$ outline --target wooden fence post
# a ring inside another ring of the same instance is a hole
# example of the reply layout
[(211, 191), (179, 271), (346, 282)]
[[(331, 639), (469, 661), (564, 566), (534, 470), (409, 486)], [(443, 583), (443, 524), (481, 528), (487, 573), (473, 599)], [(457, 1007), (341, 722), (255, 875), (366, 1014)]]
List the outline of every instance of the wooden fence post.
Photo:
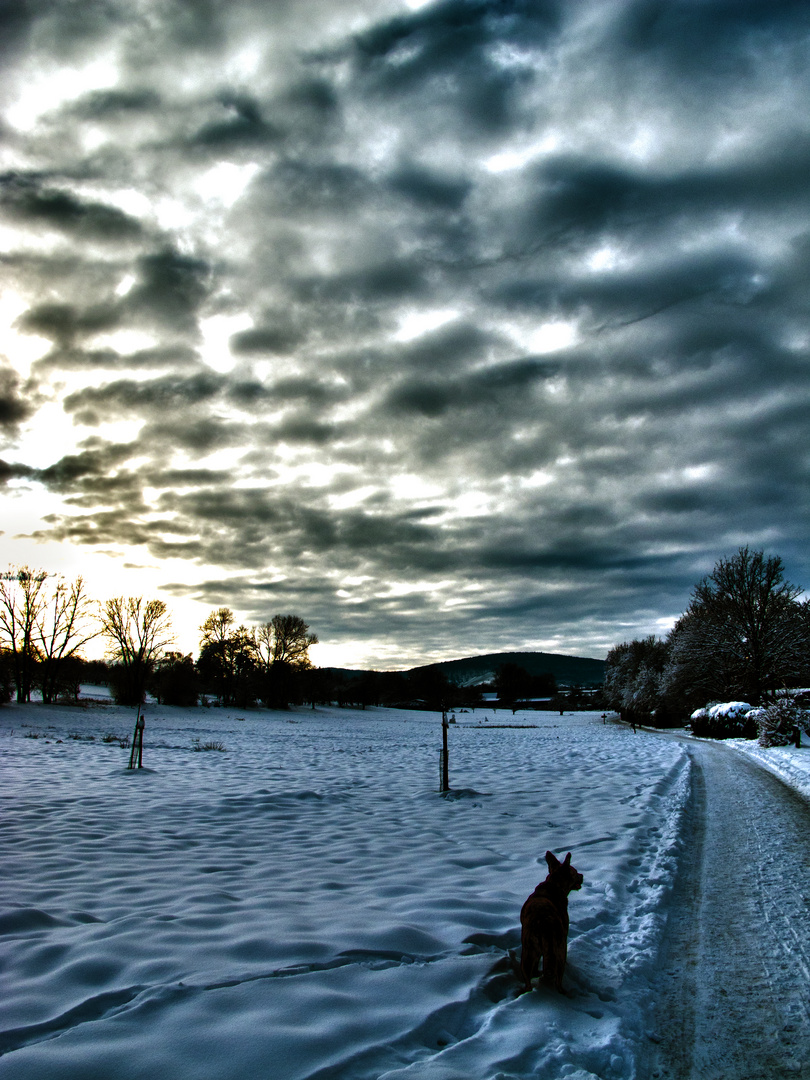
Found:
[[(145, 720), (141, 713), (139, 704), (136, 720), (132, 743), (132, 747), (128, 767), (128, 769), (142, 768), (143, 735), (145, 724)], [(135, 763), (136, 757), (137, 751), (137, 767)]]
[(442, 704), (442, 736), (443, 744), (441, 754), (441, 792), (446, 792), (450, 790), (449, 781), (448, 740), (448, 728), (449, 724), (446, 707)]

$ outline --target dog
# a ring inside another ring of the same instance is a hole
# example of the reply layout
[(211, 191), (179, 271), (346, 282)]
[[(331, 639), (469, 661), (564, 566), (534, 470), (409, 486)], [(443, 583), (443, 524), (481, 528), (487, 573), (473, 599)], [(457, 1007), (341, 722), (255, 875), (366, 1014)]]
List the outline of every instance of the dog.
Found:
[(520, 972), (524, 982), (524, 991), (532, 990), (531, 979), (538, 973), (541, 956), (543, 963), (542, 976), (544, 982), (553, 986), (562, 993), (562, 980), (567, 958), (567, 939), (569, 927), (568, 896), (570, 892), (581, 888), (584, 876), (571, 865), (570, 851), (562, 863), (548, 850), (545, 857), (550, 872), (545, 880), (539, 884), (525, 902), (520, 913), (522, 950)]

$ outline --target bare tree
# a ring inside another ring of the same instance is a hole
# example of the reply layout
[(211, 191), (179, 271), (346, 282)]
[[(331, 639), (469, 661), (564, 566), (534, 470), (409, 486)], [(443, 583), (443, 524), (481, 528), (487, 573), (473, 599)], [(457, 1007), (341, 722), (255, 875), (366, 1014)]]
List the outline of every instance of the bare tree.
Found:
[(202, 645), (222, 645), (226, 643), (231, 632), (231, 628), (235, 621), (234, 613), (230, 608), (222, 607), (211, 612), (200, 628)]
[(145, 600), (140, 597), (117, 597), (102, 603), (100, 611), (101, 633), (108, 641), (108, 656), (120, 666), (123, 678), (116, 691), (116, 698), (123, 704), (138, 704), (143, 701), (147, 681), (154, 665), (162, 653), (173, 640), (170, 617), (165, 602), (158, 600)]
[(274, 708), (286, 708), (290, 702), (298, 699), (302, 692), (300, 677), (302, 673), (311, 667), (308, 652), (309, 647), (319, 642), (317, 636), (309, 633), (309, 626), (301, 617), (293, 615), (276, 615), (268, 622), (262, 624), (253, 630), (253, 641), (255, 654), (263, 670), (260, 685), (260, 695), (265, 703)]
[(222, 703), (245, 706), (255, 699), (252, 683), (252, 676), (256, 666), (255, 634), (243, 625), (234, 628), (235, 618), (231, 609), (223, 607), (211, 612), (201, 627), (201, 644), (198, 662), (198, 669), (207, 688), (213, 689)]
[(59, 580), (51, 596), (43, 599), (42, 606), (35, 620), (36, 634), (36, 645), (39, 655), (39, 681), (44, 702), (49, 703), (55, 700), (60, 688), (60, 680), (67, 660), (77, 656), (84, 645), (98, 635), (99, 631), (88, 626), (91, 609), (91, 602), (85, 593), (83, 580), (80, 575), (74, 582)]
[(214, 691), (223, 703), (248, 705), (258, 698), (275, 707), (285, 707), (298, 693), (298, 676), (301, 671), (310, 667), (308, 648), (319, 641), (303, 619), (294, 615), (278, 615), (257, 627), (236, 626), (232, 609), (223, 607), (212, 611), (201, 626), (201, 645), (197, 666), (205, 687)]
[(37, 620), (45, 603), (45, 583), (49, 576), (46, 571), (34, 570), (27, 566), (11, 567), (0, 576), (0, 644), (11, 654), (18, 703), (29, 702), (38, 658), (36, 642)]
[[(272, 629), (272, 663), (284, 663), (297, 668), (307, 668), (311, 666), (308, 653), (309, 647), (318, 643), (318, 638), (314, 633), (310, 634), (308, 625), (301, 617), (293, 615), (275, 615), (268, 626)], [(259, 630), (267, 630), (267, 624)]]

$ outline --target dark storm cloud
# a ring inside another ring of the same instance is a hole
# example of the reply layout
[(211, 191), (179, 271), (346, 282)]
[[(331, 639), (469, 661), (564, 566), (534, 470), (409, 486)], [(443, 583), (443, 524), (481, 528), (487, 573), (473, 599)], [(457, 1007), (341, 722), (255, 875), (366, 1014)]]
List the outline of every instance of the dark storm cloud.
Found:
[(196, 331), (198, 313), (210, 290), (210, 265), (204, 260), (184, 255), (171, 248), (141, 256), (136, 265), (138, 282), (125, 297), (122, 304), (131, 319), (152, 322), (169, 331), (192, 333)]
[(439, 108), (453, 108), (464, 121), (485, 134), (500, 132), (521, 118), (521, 91), (532, 78), (531, 64), (505, 68), (492, 54), (496, 43), (505, 49), (524, 50), (533, 45), (545, 45), (561, 24), (561, 5), (553, 0), (534, 2), (515, 0), (493, 4), (485, 1), (445, 0), (378, 25), (355, 38), (353, 60), (368, 91), (397, 99), (428, 88)]
[(165, 454), (178, 449), (198, 457), (226, 448), (245, 445), (250, 433), (245, 425), (224, 421), (216, 416), (196, 418), (185, 414), (172, 419), (171, 410), (159, 409), (162, 419), (144, 425), (139, 434), (139, 440), (145, 452), (150, 455)]
[(66, 411), (70, 413), (89, 410), (100, 413), (111, 411), (117, 416), (122, 411), (152, 414), (181, 409), (201, 403), (219, 394), (225, 381), (211, 372), (203, 372), (184, 377), (168, 376), (141, 382), (129, 379), (117, 380), (98, 388), (88, 387), (66, 397), (63, 404)]
[(12, 430), (34, 412), (34, 404), (20, 393), (20, 381), (16, 371), (4, 364), (0, 364), (0, 430)]
[[(34, 364), (35, 370), (45, 372), (51, 369), (80, 371), (85, 370), (111, 369), (136, 370), (158, 368), (178, 369), (199, 367), (199, 357), (194, 349), (183, 345), (140, 349), (130, 353), (120, 353), (110, 348), (91, 350), (72, 348), (59, 348), (51, 351)], [(60, 336), (71, 338), (73, 334), (63, 332), (73, 329), (69, 319)]]
[(120, 320), (120, 315), (114, 305), (100, 304), (84, 309), (80, 309), (73, 305), (61, 303), (51, 303), (33, 306), (19, 319), (18, 326), (25, 332), (39, 335), (61, 343), (69, 343), (77, 338), (85, 338), (116, 327)]
[(422, 267), (412, 260), (402, 259), (392, 259), (338, 275), (320, 275), (302, 279), (296, 283), (297, 298), (308, 303), (321, 301), (342, 304), (373, 304), (381, 302), (425, 301), (429, 294), (429, 287)]
[(138, 238), (142, 235), (142, 228), (139, 222), (116, 207), (80, 199), (70, 192), (39, 182), (33, 178), (13, 174), (0, 177), (0, 206), (5, 215), (37, 225), (60, 230), (77, 237), (117, 243)]
[(154, 469), (148, 475), (148, 480), (151, 485), (157, 488), (166, 488), (177, 489), (221, 485), (228, 482), (231, 474), (226, 470), (218, 470), (198, 468), (187, 468), (183, 469)]
[(742, 159), (723, 166), (676, 171), (662, 175), (579, 157), (563, 156), (549, 160), (530, 172), (525, 183), (536, 195), (528, 199), (518, 223), (524, 238), (558, 242), (586, 240), (620, 234), (628, 229), (654, 234), (698, 223), (703, 216), (730, 212), (743, 206), (749, 214), (764, 211), (771, 213), (783, 207), (793, 212), (810, 201), (806, 180), (810, 156), (810, 140), (801, 136), (788, 147), (781, 145), (766, 147), (752, 163), (747, 151)]
[(237, 404), (248, 408), (263, 402), (276, 403), (301, 402), (314, 408), (329, 405), (346, 399), (350, 392), (345, 386), (302, 377), (288, 377), (267, 385), (256, 380), (238, 380), (231, 383), (227, 392), (228, 398)]
[(86, 484), (106, 484), (110, 470), (116, 470), (120, 464), (133, 456), (133, 446), (125, 444), (105, 444), (97, 440), (92, 440), (87, 448), (79, 453), (64, 456), (52, 465), (38, 472), (38, 477), (45, 486), (52, 490), (67, 492), (74, 491), (78, 483), (83, 492), (87, 490)]
[(479, 326), (475, 322), (459, 319), (440, 329), (423, 335), (414, 341), (406, 343), (389, 353), (389, 360), (394, 362), (397, 368), (409, 368), (422, 371), (433, 371), (438, 370), (451, 371), (460, 367), (478, 363), (488, 358), (492, 350), (503, 343), (499, 336)]
[(810, 14), (805, 0), (784, 0), (776, 5), (764, 0), (719, 0), (703, 5), (685, 2), (671, 3), (666, 0), (636, 0), (619, 11), (616, 21), (616, 40), (630, 56), (654, 54), (655, 63), (668, 62), (678, 74), (707, 74), (718, 68), (724, 77), (747, 76), (756, 65), (756, 50), (773, 43), (791, 42), (810, 31)]
[(471, 182), (462, 176), (453, 177), (413, 164), (402, 166), (388, 175), (386, 182), (391, 191), (421, 205), (434, 209), (449, 211), (460, 211), (472, 187)]
[(273, 443), (300, 443), (312, 446), (325, 445), (340, 437), (343, 432), (340, 426), (319, 421), (305, 414), (288, 416), (272, 430), (271, 438)]
[(551, 377), (559, 371), (559, 364), (532, 358), (527, 358), (476, 371), (454, 380), (412, 379), (394, 387), (388, 396), (387, 407), (395, 412), (411, 412), (431, 416), (442, 416), (452, 409), (482, 408), (502, 404), (516, 394), (524, 394), (535, 383)]
[(25, 5), (9, 0), (0, 5), (0, 55), (9, 57), (26, 41), (29, 24), (28, 13)]
[(207, 122), (190, 138), (190, 145), (204, 148), (211, 151), (225, 152), (243, 146), (259, 145), (276, 141), (280, 138), (281, 133), (275, 126), (267, 122), (263, 116), (260, 104), (248, 95), (230, 91), (223, 91), (219, 96), (216, 103), (223, 113), (222, 117)]
[(361, 169), (348, 165), (296, 159), (288, 159), (279, 163), (261, 179), (261, 194), (279, 208), (288, 207), (297, 214), (313, 211), (320, 213), (339, 211), (344, 213), (361, 208), (364, 202), (373, 195), (373, 187), (369, 177)]
[[(53, 342), (31, 365), (38, 398), (21, 377), (0, 383), (0, 423), (15, 439), (34, 426), (40, 401), (61, 400), (80, 441), (41, 469), (6, 451), (5, 480), (38, 481), (65, 500), (40, 533), (90, 547), (141, 544), (153, 556), (221, 568), (207, 580), (166, 587), (260, 617), (300, 609), (323, 639), (385, 639), (413, 657), (528, 645), (555, 637), (571, 651), (597, 652), (684, 609), (692, 584), (723, 554), (746, 542), (782, 553), (793, 577), (807, 583), (808, 410), (810, 406), (810, 142), (803, 117), (810, 88), (810, 7), (804, 2), (644, 0), (571, 4), (539, 0), (438, 0), (411, 11), (393, 2), (136, 4), (101, 5), (29, 4), (12, 28), (12, 95), (34, 71), (62, 73), (108, 51), (118, 65), (116, 82), (38, 107), (22, 127), (6, 120), (17, 155), (2, 182), (4, 222), (20, 242), (4, 264), (26, 305), (14, 329)], [(127, 443), (104, 428), (123, 419), (137, 424)]]
[[(83, 303), (59, 301), (32, 304), (17, 321), (17, 326), (24, 332), (49, 338), (63, 348), (115, 329), (150, 326), (165, 335), (185, 335), (196, 341), (198, 313), (208, 295), (210, 269), (204, 261), (183, 256), (170, 248), (139, 256), (132, 266), (134, 286), (122, 297), (115, 296), (110, 290), (109, 270), (105, 279), (102, 267), (75, 264), (71, 269), (75, 292), (82, 298)], [(166, 343), (134, 353), (134, 367), (147, 356), (174, 356), (182, 366), (189, 356), (189, 343)], [(104, 297), (89, 303), (90, 297)]]
[[(248, 431), (243, 425), (230, 423), (214, 416), (200, 415), (200, 409), (216, 399), (233, 404), (244, 412), (255, 414), (272, 405), (285, 407), (297, 403), (310, 410), (330, 406), (345, 400), (348, 392), (342, 387), (302, 378), (287, 378), (267, 385), (257, 380), (233, 379), (204, 369), (184, 375), (174, 374), (143, 380), (118, 379), (96, 387), (86, 387), (63, 398), (63, 408), (81, 423), (96, 425), (112, 418), (140, 416), (155, 421), (142, 430), (142, 440), (173, 437), (185, 447), (210, 448), (214, 443), (233, 444)], [(273, 443), (283, 440), (319, 444), (336, 437), (337, 427), (317, 420), (310, 411), (286, 414), (279, 423), (257, 426), (253, 437), (256, 442)], [(142, 367), (164, 366), (148, 356)]]
[(161, 96), (153, 89), (143, 87), (126, 90), (106, 90), (94, 91), (81, 97), (68, 110), (77, 118), (89, 120), (105, 120), (111, 117), (117, 118), (152, 112), (161, 106)]
[(731, 250), (678, 256), (629, 271), (594, 273), (562, 279), (558, 276), (534, 277), (513, 276), (499, 284), (490, 297), (491, 301), (503, 305), (507, 310), (542, 311), (552, 309), (562, 316), (586, 318), (596, 329), (625, 325), (654, 316), (678, 305), (705, 299), (715, 304), (743, 304), (753, 300), (768, 286), (764, 271), (770, 276), (770, 268), (756, 264), (746, 252)]
[(36, 470), (28, 466), (17, 463), (6, 462), (0, 458), (0, 481), (4, 486), (10, 480), (29, 478), (36, 477)]
[(230, 340), (230, 347), (234, 354), (239, 355), (264, 354), (289, 354), (293, 352), (297, 344), (303, 340), (304, 334), (292, 328), (275, 326), (259, 326), (233, 334)]

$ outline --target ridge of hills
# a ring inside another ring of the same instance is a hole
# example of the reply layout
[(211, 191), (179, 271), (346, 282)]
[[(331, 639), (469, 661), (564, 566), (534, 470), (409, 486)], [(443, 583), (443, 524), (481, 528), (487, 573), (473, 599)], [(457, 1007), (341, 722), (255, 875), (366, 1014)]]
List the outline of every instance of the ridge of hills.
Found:
[[(517, 651), (513, 652), (493, 653), (417, 666), (394, 673), (406, 676), (429, 669), (439, 670), (452, 682), (461, 686), (472, 686), (492, 681), (499, 667), (505, 664), (515, 664), (527, 671), (530, 675), (551, 674), (560, 686), (594, 687), (603, 685), (605, 674), (605, 660), (534, 651)], [(337, 668), (328, 669), (349, 678), (360, 678), (370, 673), (364, 670)]]

